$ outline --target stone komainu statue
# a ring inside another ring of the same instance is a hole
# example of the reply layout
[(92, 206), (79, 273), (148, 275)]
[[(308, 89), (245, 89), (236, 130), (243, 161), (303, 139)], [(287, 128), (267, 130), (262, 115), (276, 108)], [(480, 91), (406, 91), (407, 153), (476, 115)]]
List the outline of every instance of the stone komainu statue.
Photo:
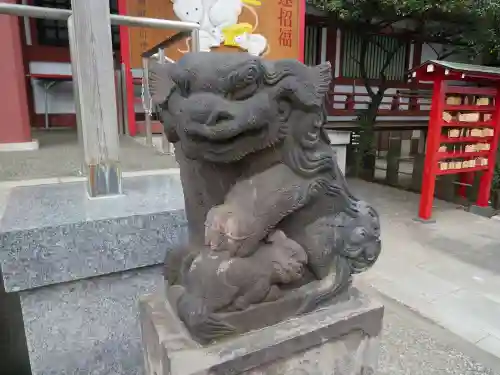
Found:
[(312, 68), (294, 60), (267, 61), (245, 53), (193, 53), (185, 55), (178, 63), (155, 64), (151, 67), (150, 86), (153, 103), (160, 105), (162, 122), (169, 141), (175, 144), (175, 154), (179, 164), (190, 238), (188, 245), (167, 251), (165, 271), (170, 301), (193, 336), (203, 343), (236, 332), (240, 333), (272, 324), (297, 314), (305, 313), (347, 296), (352, 274), (365, 270), (375, 262), (381, 250), (379, 217), (373, 208), (350, 193), (323, 128), (326, 119), (324, 102), (331, 80), (331, 68), (329, 62)]

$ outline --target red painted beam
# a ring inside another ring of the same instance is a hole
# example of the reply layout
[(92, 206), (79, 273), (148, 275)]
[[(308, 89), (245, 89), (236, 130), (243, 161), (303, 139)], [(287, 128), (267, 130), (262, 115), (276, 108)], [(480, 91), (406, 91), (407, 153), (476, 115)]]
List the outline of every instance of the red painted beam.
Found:
[[(137, 133), (137, 126), (135, 117), (134, 94), (134, 86), (131, 68), (130, 43), (130, 37), (128, 27), (124, 26), (119, 26), (120, 44), (120, 62), (125, 65), (125, 83), (127, 95), (125, 99), (127, 103), (127, 113), (123, 115), (127, 116), (128, 128), (129, 134), (134, 137)], [(127, 0), (118, 0), (118, 10), (120, 15), (127, 15)]]
[(299, 0), (299, 56), (298, 60), (304, 63), (305, 55), (305, 39), (306, 17), (306, 0)]

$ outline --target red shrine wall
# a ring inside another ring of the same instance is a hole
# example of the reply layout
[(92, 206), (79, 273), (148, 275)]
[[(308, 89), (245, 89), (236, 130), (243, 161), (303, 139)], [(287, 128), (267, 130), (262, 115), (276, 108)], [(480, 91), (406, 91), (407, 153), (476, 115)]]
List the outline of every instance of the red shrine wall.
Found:
[[(0, 143), (19, 143), (31, 141), (31, 135), (28, 111), (28, 100), (26, 86), (26, 81), (23, 58), (19, 22), (17, 18), (8, 16), (0, 16), (0, 50), (4, 51), (2, 58), (0, 60), (0, 74), (2, 81), (0, 88)], [(8, 3), (16, 3), (16, 0), (7, 0)]]

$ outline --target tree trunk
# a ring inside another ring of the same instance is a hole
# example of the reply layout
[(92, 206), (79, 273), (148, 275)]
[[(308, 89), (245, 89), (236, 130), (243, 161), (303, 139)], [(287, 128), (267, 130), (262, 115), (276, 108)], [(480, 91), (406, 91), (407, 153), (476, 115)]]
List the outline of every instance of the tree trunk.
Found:
[(360, 128), (359, 133), (360, 135), (358, 148), (355, 155), (354, 172), (354, 176), (371, 181), (374, 177), (376, 157), (375, 138), (375, 132), (374, 128), (379, 107), (383, 99), (386, 88), (384, 87), (380, 87), (376, 94), (372, 98), (371, 102), (369, 103), (368, 108), (363, 111), (358, 118), (358, 123)]
[(500, 190), (492, 190), (491, 193), (492, 208), (496, 210), (500, 210)]
[[(374, 127), (379, 107), (382, 102), (387, 87), (385, 71), (389, 66), (395, 55), (405, 43), (400, 41), (396, 47), (390, 51), (388, 50), (369, 35), (364, 35), (360, 48), (360, 59), (356, 61), (360, 68), (360, 72), (367, 92), (371, 99), (367, 109), (363, 110), (357, 119), (360, 130), (359, 145), (355, 156), (354, 171), (354, 175), (368, 180), (373, 180), (375, 171), (376, 153), (375, 142), (375, 132)], [(380, 83), (376, 93), (369, 83), (369, 76), (366, 69), (368, 48), (371, 42), (386, 53), (384, 63), (379, 73)]]

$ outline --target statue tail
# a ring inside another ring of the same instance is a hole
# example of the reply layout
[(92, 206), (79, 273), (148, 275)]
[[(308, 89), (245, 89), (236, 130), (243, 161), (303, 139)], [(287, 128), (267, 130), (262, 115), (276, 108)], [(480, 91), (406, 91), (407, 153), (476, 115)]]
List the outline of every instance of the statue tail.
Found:
[(186, 326), (191, 334), (200, 342), (205, 344), (217, 339), (235, 333), (236, 329), (231, 325), (219, 319), (211, 313), (206, 303), (202, 298), (186, 293), (180, 297), (180, 298), (177, 304), (177, 310), (179, 317)]
[(298, 314), (303, 314), (308, 313), (314, 310), (318, 307), (332, 300), (346, 290), (351, 284), (351, 277), (350, 266), (348, 260), (341, 256), (337, 256), (336, 259), (335, 272), (335, 276), (331, 282), (311, 295), (307, 297), (297, 313)]

